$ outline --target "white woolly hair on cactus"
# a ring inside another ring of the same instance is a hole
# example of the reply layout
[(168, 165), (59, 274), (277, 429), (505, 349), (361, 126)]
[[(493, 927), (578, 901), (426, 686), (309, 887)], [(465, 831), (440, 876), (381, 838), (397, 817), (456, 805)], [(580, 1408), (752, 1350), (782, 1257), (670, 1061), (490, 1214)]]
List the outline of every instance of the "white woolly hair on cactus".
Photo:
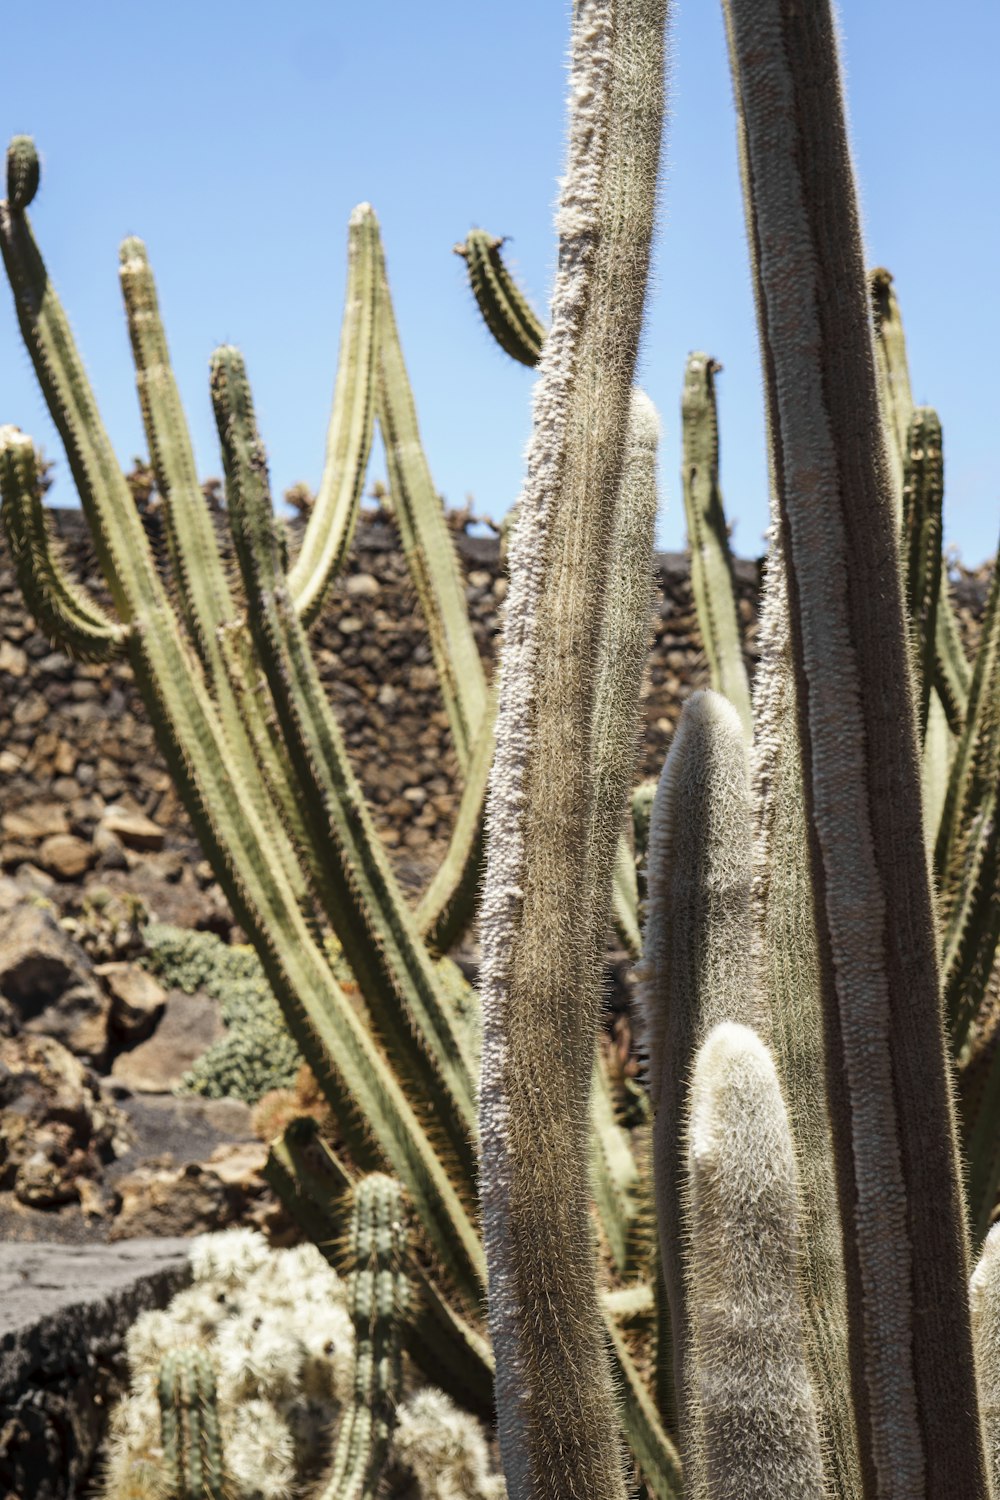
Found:
[(503, 1500), (505, 1493), (504, 1478), (491, 1469), (487, 1441), (481, 1425), (474, 1417), (462, 1411), (442, 1392), (426, 1388), (414, 1394), (398, 1407), (392, 1453), (395, 1460), (409, 1470), (419, 1485), (421, 1500)]
[(799, 1222), (798, 1179), (789, 1122), (771, 1053), (751, 1028), (726, 1021), (713, 1029), (698, 1051), (691, 1084), (687, 1143), (691, 1406), (695, 1421), (690, 1500), (823, 1500), (824, 1478), (815, 1400), (806, 1357), (805, 1322), (797, 1275)]
[(289, 1500), (296, 1490), (295, 1446), (287, 1425), (269, 1401), (251, 1398), (235, 1408), (226, 1438), (225, 1450), (228, 1472), (240, 1496), (251, 1500)]

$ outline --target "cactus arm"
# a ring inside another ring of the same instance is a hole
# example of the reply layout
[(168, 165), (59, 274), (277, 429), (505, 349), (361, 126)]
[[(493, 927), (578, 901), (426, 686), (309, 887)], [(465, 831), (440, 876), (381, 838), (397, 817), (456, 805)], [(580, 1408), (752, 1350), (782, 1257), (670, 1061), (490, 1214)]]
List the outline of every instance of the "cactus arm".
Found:
[(696, 1050), (712, 1027), (720, 1021), (754, 1019), (751, 950), (751, 809), (747, 755), (742, 722), (729, 700), (711, 690), (692, 695), (683, 710), (660, 781), (650, 823), (642, 1001), (650, 1058), (650, 1096), (654, 1114), (654, 1153), (657, 1212), (662, 1267), (670, 1305), (675, 1384), (682, 1432), (688, 1429), (690, 1328), (684, 1248), (683, 1145), (687, 1114), (687, 1087)]
[(978, 1373), (980, 1400), (994, 1490), (1000, 1493), (1000, 1225), (990, 1230), (970, 1281), (970, 1303)]
[(629, 1232), (637, 1209), (638, 1170), (628, 1142), (627, 1134), (617, 1122), (607, 1076), (598, 1050), (593, 1061), (593, 1076), (590, 1095), (591, 1133), (590, 1143), (591, 1161), (590, 1168), (591, 1188), (613, 1263), (619, 1274), (625, 1273), (629, 1263)]
[(933, 408), (915, 407), (907, 432), (906, 458), (904, 472), (901, 558), (905, 601), (909, 614), (915, 678), (917, 722), (921, 746), (925, 741), (934, 672), (936, 625), (942, 567), (942, 529), (943, 467), (941, 425)]
[(353, 1398), (342, 1417), (334, 1452), (331, 1473), (318, 1492), (318, 1500), (374, 1500), (388, 1453), (397, 1404), (402, 1394), (402, 1326), (407, 1314), (409, 1288), (405, 1268), (407, 1237), (402, 1189), (392, 1178), (373, 1173), (359, 1181), (353, 1193), (350, 1239), (351, 1274), (350, 1299), (355, 1335)]
[(1000, 750), (1000, 640), (1000, 566), (995, 565), (983, 618), (979, 647), (968, 697), (965, 721), (953, 758), (935, 851), (935, 869), (946, 912), (950, 916), (962, 882), (967, 843), (972, 823), (981, 800), (995, 782)]
[(606, 1336), (610, 1352), (613, 1372), (620, 1399), (619, 1414), (630, 1449), (649, 1492), (659, 1500), (680, 1500), (684, 1494), (680, 1458), (675, 1446), (661, 1424), (654, 1401), (631, 1356), (610, 1308), (605, 1303), (602, 1309)]
[(688, 356), (682, 402), (683, 460), (682, 483), (691, 565), (691, 582), (701, 637), (709, 664), (712, 688), (729, 698), (739, 712), (748, 744), (752, 738), (753, 726), (749, 685), (744, 664), (731, 552), (719, 481), (719, 442), (715, 376), (722, 366), (703, 353)]
[(743, 120), (746, 199), (777, 492), (787, 559), (794, 662), (802, 716), (804, 776), (817, 900), (816, 912), (827, 1035), (830, 1099), (845, 1245), (854, 1396), (865, 1492), (986, 1496), (966, 1295), (967, 1259), (952, 1099), (941, 1028), (934, 916), (923, 848), (919, 778), (892, 501), (879, 410), (857, 211), (841, 102), (833, 20), (826, 3), (794, 9), (776, 0), (727, 0), (735, 92)]
[(225, 1486), (215, 1375), (209, 1356), (204, 1349), (193, 1346), (168, 1351), (161, 1360), (157, 1381), (165, 1475), (173, 1500), (224, 1500)]
[(425, 621), (459, 766), (465, 775), (488, 707), (488, 691), (484, 672), (470, 624), (457, 556), (420, 440), (414, 403), (396, 326), (383, 259), (380, 268), (379, 347), (376, 382), (377, 415), (385, 447), (390, 492), (403, 548)]
[(435, 954), (447, 953), (459, 940), (474, 918), (485, 860), (485, 805), (495, 746), (495, 699), (491, 701), (475, 739), (445, 857), (423, 895), (416, 910), (416, 924), (424, 941)]
[(240, 923), (251, 936), (296, 1041), (339, 1115), (354, 1114), (367, 1121), (367, 1156), (380, 1155), (407, 1186), (443, 1263), (451, 1270), (462, 1293), (475, 1304), (485, 1272), (482, 1249), (471, 1220), (388, 1064), (331, 974), (275, 853), (270, 835), (256, 815), (244, 768), (236, 762), (223, 736), (194, 655), (180, 636), (133, 502), (105, 432), (75, 344), (25, 218), (0, 205), (0, 240), (24, 338), (49, 408), (62, 437), (99, 558), (128, 637), (129, 658), (161, 749), (202, 846)]
[[(152, 270), (143, 241), (131, 237), (123, 242), (120, 253), (120, 280), (132, 349), (143, 422), (158, 488), (164, 504), (169, 555), (181, 615), (200, 661), (233, 757), (249, 768), (266, 748), (269, 706), (253, 688), (257, 673), (239, 652), (231, 651), (233, 623), (238, 610), (219, 548), (212, 519), (197, 477), (189, 431), (173, 373)], [(246, 783), (256, 811), (268, 827), (284, 872), (295, 888), (300, 906), (307, 911), (309, 900), (302, 874), (284, 832), (293, 827), (292, 796), (272, 755), (268, 777), (249, 775)]]
[(221, 557), (211, 516), (199, 483), (188, 428), (173, 372), (152, 271), (143, 241), (131, 237), (122, 243), (120, 254), (120, 281), (132, 348), (143, 423), (158, 489), (164, 502), (168, 545), (181, 613), (191, 639), (213, 687), (224, 677), (216, 631), (237, 614)]
[(475, 1113), (472, 1058), (443, 998), (433, 968), (373, 827), (364, 799), (348, 760), (340, 729), (323, 690), (303, 625), (290, 601), (276, 538), (263, 448), (258, 437), (243, 360), (234, 349), (221, 349), (212, 359), (212, 394), (222, 448), (234, 538), (248, 596), (250, 627), (268, 682), (297, 780), (314, 815), (310, 832), (318, 886), (371, 1015), (416, 1103), (424, 1105), (471, 1185), (474, 1172)]
[(921, 782), (924, 814), (925, 844), (929, 864), (933, 867), (935, 849), (944, 809), (953, 755), (954, 743), (940, 695), (934, 689), (930, 696), (927, 725), (921, 761)]
[(950, 1025), (953, 1049), (961, 1059), (973, 1024), (982, 1009), (1000, 938), (1000, 820), (997, 813), (1000, 794), (1000, 769), (998, 765), (995, 785), (980, 799), (966, 848), (966, 863), (951, 922), (948, 927), (943, 955), (945, 1009)]
[[(962, 1119), (964, 1155), (967, 1162), (967, 1195), (973, 1244), (980, 1245), (989, 1230), (1000, 1187), (1000, 1043), (1000, 1038), (995, 1030), (986, 1045), (985, 1054), (968, 1059), (961, 1076)], [(975, 1069), (978, 1076), (969, 1077), (970, 1069)]]
[(775, 527), (769, 549), (760, 616), (760, 658), (754, 688), (755, 741), (752, 754), (755, 815), (753, 900), (758, 988), (768, 1003), (769, 1035), (796, 1143), (801, 1192), (800, 1278), (809, 1333), (807, 1350), (831, 1492), (839, 1500), (852, 1500), (862, 1492), (852, 1403), (843, 1254), (833, 1148), (824, 1082), (826, 1050), (793, 669), (784, 562), (779, 530)]
[(485, 324), (501, 348), (515, 360), (532, 368), (538, 364), (545, 337), (545, 326), (533, 310), (506, 266), (501, 253), (504, 240), (477, 229), (470, 232), (464, 243), (455, 247), (455, 253), (465, 259), (470, 286)]
[(875, 338), (875, 358), (881, 412), (886, 434), (886, 448), (898, 521), (902, 519), (905, 457), (908, 445), (908, 431), (914, 408), (904, 331), (898, 301), (893, 288), (893, 276), (884, 268), (877, 268), (870, 272), (869, 283)]
[(513, 544), (495, 759), (489, 807), (490, 842), (481, 926), (484, 957), (484, 1035), (481, 1095), (482, 1185), (501, 1450), (511, 1500), (542, 1494), (623, 1497), (612, 1390), (597, 1299), (587, 1166), (588, 1103), (599, 994), (591, 963), (593, 914), (580, 898), (582, 872), (589, 888), (590, 773), (586, 770), (608, 566), (606, 539), (613, 533), (648, 263), (662, 114), (664, 6), (657, 0), (581, 0), (574, 13), (569, 161), (558, 218), (561, 240), (552, 322), (536, 387), (528, 472)]
[(692, 1079), (687, 1150), (693, 1405), (697, 1415), (697, 1474), (687, 1493), (695, 1500), (823, 1500), (824, 1482), (819, 1425), (806, 1354), (806, 1333), (796, 1274), (800, 1223), (797, 1174), (791, 1132), (773, 1060), (753, 1030), (725, 1022), (711, 1032), (699, 1050)]
[[(886, 452), (897, 519), (902, 518), (908, 428), (914, 409), (904, 332), (898, 302), (892, 287), (893, 277), (884, 268), (871, 272), (870, 283), (875, 336), (875, 356), (879, 398), (886, 438)], [(942, 568), (935, 625), (934, 689), (944, 708), (950, 725), (956, 734), (961, 730), (971, 673), (964, 651), (948, 587), (947, 571)]]
[(343, 566), (356, 524), (373, 435), (380, 250), (378, 221), (370, 204), (360, 204), (352, 213), (349, 226), (348, 277), (332, 412), (327, 435), (325, 461), (321, 481), (296, 560), (289, 571), (288, 587), (304, 625), (309, 626), (318, 614), (330, 581)]
[(32, 441), (12, 427), (0, 428), (0, 488), (3, 498), (2, 516), (17, 577), (29, 609), (46, 638), (80, 661), (107, 662), (123, 655), (125, 631), (67, 573), (49, 532), (39, 489), (39, 470)]
[[(493, 1361), (488, 1342), (443, 1296), (434, 1278), (418, 1261), (410, 1267), (418, 1291), (403, 1333), (408, 1352), (428, 1380), (481, 1417), (493, 1417)], [(279, 1139), (271, 1143), (264, 1174), (295, 1221), (338, 1271), (344, 1272), (342, 1206), (355, 1180), (326, 1141), (319, 1135), (315, 1119), (305, 1116), (291, 1123)]]

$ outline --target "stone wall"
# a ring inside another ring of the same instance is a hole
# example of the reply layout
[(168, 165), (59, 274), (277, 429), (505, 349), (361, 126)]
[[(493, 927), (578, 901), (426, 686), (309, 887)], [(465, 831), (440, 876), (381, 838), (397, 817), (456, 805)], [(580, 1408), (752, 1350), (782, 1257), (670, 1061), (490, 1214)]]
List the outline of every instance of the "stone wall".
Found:
[[(197, 860), (190, 829), (160, 758), (128, 665), (78, 665), (50, 647), (28, 618), (0, 535), (0, 863), (7, 872), (28, 861), (61, 878), (74, 880), (93, 866), (118, 860), (117, 842), (139, 850), (167, 849)], [(383, 837), (402, 857), (425, 867), (437, 861), (450, 829), (456, 802), (456, 769), (426, 633), (392, 524), (379, 512), (371, 512), (359, 524), (348, 568), (333, 589), (313, 635), (318, 663)], [(644, 728), (636, 775), (657, 775), (683, 700), (708, 680), (690, 590), (687, 560), (683, 554), (659, 554), (656, 563), (653, 635), (643, 694)], [(507, 587), (496, 538), (466, 535), (460, 517), (453, 519), (477, 643), (491, 674)], [(108, 600), (80, 512), (53, 511), (53, 523), (76, 573), (102, 600)], [(974, 641), (989, 571), (952, 575), (964, 629)], [(754, 669), (758, 563), (736, 563), (748, 666)], [(227, 545), (223, 517), (219, 537)]]
[[(27, 860), (66, 878), (108, 856), (110, 830), (123, 830), (127, 843), (142, 845), (142, 813), (164, 832), (166, 846), (185, 850), (191, 841), (187, 823), (157, 749), (128, 665), (94, 666), (75, 663), (46, 642), (26, 614), (4, 544), (0, 542), (0, 807), (4, 831), (0, 859), (8, 872)], [(420, 862), (435, 860), (449, 831), (456, 801), (456, 766), (426, 634), (393, 527), (376, 513), (360, 524), (347, 571), (334, 587), (313, 635), (318, 662), (385, 843)], [(644, 692), (646, 731), (640, 754), (642, 774), (657, 774), (683, 699), (706, 680), (684, 556), (668, 553), (657, 558), (653, 643)], [(480, 654), (491, 674), (507, 585), (496, 538), (455, 533)], [(107, 603), (81, 513), (53, 511), (53, 521), (76, 575)], [(752, 663), (757, 565), (739, 563), (741, 606)], [(145, 831), (150, 847), (156, 847), (156, 831)]]

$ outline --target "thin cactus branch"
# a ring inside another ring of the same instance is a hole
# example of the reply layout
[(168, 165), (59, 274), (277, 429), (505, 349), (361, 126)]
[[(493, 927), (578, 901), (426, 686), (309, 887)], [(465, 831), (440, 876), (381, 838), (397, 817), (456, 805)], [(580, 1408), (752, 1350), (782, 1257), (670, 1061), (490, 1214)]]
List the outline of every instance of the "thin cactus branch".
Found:
[(904, 595), (910, 618), (916, 698), (917, 723), (921, 744), (925, 741), (934, 671), (937, 611), (941, 591), (942, 545), (943, 460), (941, 426), (936, 413), (930, 407), (915, 407), (908, 427), (904, 471), (901, 555)]
[(464, 243), (455, 246), (455, 253), (465, 259), (471, 289), (486, 326), (502, 349), (515, 360), (530, 367), (537, 366), (546, 334), (545, 325), (533, 310), (508, 269), (501, 254), (504, 240), (477, 229), (470, 232)]
[(682, 483), (691, 567), (691, 583), (701, 635), (709, 666), (712, 687), (730, 700), (739, 713), (748, 744), (753, 732), (749, 685), (744, 661), (731, 553), (719, 481), (719, 442), (715, 376), (722, 366), (705, 354), (693, 353), (687, 359), (682, 404), (683, 459)]
[(66, 572), (49, 531), (39, 488), (39, 472), (33, 442), (13, 427), (0, 428), (0, 452), (2, 464), (0, 483), (4, 502), (2, 514), (17, 578), (30, 611), (47, 639), (79, 660), (99, 662), (112, 660), (125, 654), (125, 631)]
[(323, 473), (298, 554), (288, 576), (289, 591), (306, 627), (317, 617), (332, 578), (342, 569), (353, 536), (372, 442), (375, 404), (375, 377), (379, 332), (381, 250), (378, 222), (370, 204), (360, 204), (352, 213), (349, 225), (348, 276), (332, 411), (327, 436)]
[(165, 1352), (158, 1373), (157, 1392), (161, 1416), (161, 1443), (172, 1500), (225, 1500), (226, 1490), (214, 1370), (207, 1352), (194, 1345)]

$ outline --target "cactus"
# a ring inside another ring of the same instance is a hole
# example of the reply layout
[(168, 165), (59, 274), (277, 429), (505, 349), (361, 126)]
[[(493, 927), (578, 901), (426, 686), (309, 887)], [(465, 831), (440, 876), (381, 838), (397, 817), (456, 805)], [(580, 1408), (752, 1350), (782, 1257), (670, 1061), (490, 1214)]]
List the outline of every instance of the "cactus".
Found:
[(691, 566), (691, 582), (702, 639), (709, 664), (712, 688), (728, 697), (739, 713), (748, 743), (753, 729), (749, 686), (743, 659), (731, 555), (719, 484), (719, 445), (715, 376), (722, 366), (705, 354), (693, 353), (687, 359), (682, 404), (683, 455), (682, 482)]
[(796, 1276), (800, 1220), (794, 1148), (773, 1060), (752, 1029), (724, 1021), (710, 1032), (697, 1053), (690, 1088), (690, 1117), (687, 1133), (688, 1221), (691, 1248), (692, 1402), (696, 1417), (687, 1490), (690, 1500), (819, 1500), (824, 1492), (819, 1426), (806, 1355), (805, 1327)]
[(353, 1393), (341, 1417), (330, 1473), (319, 1491), (319, 1500), (367, 1500), (374, 1495), (387, 1455), (402, 1383), (401, 1324), (407, 1312), (408, 1286), (404, 1263), (407, 1247), (404, 1204), (398, 1183), (380, 1174), (369, 1174), (354, 1189), (350, 1229), (350, 1258), (352, 1265), (349, 1296), (355, 1335)]
[(932, 408), (915, 408), (908, 427), (904, 475), (901, 559), (905, 600), (912, 626), (917, 722), (921, 743), (926, 735), (935, 656), (935, 632), (938, 604), (941, 591), (943, 470), (941, 425)]
[(601, 621), (610, 584), (602, 538), (613, 530), (649, 248), (661, 121), (663, 10), (657, 5), (584, 2), (575, 11), (569, 160), (559, 213), (562, 239), (551, 330), (543, 352), (527, 478), (511, 553), (511, 575), (489, 819), (492, 832), (482, 913), (484, 1034), (480, 1117), (484, 1229), (491, 1274), (490, 1323), (498, 1369), (497, 1394), (501, 1452), (511, 1497), (543, 1493), (623, 1495), (609, 1376), (594, 1286), (594, 1254), (588, 1219), (585, 1130), (597, 1016), (588, 902), (573, 925), (577, 889), (599, 889), (607, 877), (592, 862), (589, 833), (594, 792), (580, 749), (592, 743), (594, 684), (600, 669)]
[(1000, 1254), (1000, 1224), (989, 1231), (970, 1281), (970, 1306), (979, 1384), (980, 1402), (992, 1482), (995, 1491), (1000, 1485), (1000, 1285), (998, 1281)]
[(224, 1478), (215, 1375), (211, 1362), (204, 1350), (196, 1347), (185, 1347), (166, 1352), (160, 1364), (157, 1387), (161, 1418), (161, 1439), (170, 1492), (174, 1500), (224, 1500)]
[(536, 366), (540, 358), (546, 330), (522, 293), (500, 254), (504, 240), (477, 229), (470, 232), (464, 243), (455, 246), (455, 253), (465, 259), (471, 289), (487, 327), (502, 349), (515, 360), (530, 367)]

